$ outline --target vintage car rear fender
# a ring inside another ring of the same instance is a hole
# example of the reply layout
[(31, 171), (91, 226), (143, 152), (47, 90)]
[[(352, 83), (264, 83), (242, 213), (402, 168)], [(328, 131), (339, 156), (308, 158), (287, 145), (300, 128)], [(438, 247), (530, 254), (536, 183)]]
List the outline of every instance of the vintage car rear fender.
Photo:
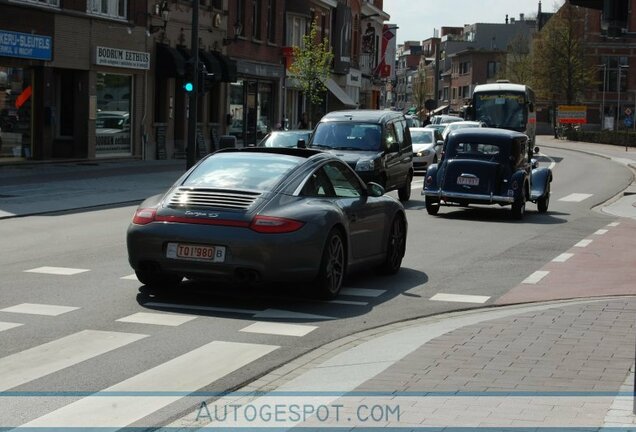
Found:
[[(435, 190), (435, 191), (439, 189), (437, 178), (438, 178), (438, 164), (433, 164), (428, 167), (424, 180), (422, 195), (424, 195), (424, 190)], [(432, 180), (430, 184), (427, 184), (427, 180), (430, 176)]]
[(531, 199), (535, 200), (545, 195), (548, 185), (552, 180), (552, 173), (550, 169), (546, 167), (540, 167), (532, 170), (532, 182)]

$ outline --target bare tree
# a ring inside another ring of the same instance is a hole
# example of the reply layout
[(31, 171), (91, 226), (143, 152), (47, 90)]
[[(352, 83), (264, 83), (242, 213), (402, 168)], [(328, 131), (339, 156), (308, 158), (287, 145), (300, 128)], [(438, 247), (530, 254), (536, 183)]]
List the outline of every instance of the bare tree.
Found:
[(429, 97), (429, 87), (427, 77), (426, 69), (421, 64), (418, 68), (417, 73), (413, 80), (412, 89), (413, 104), (416, 108), (416, 113), (421, 120), (422, 117), (422, 113), (424, 109), (425, 102)]

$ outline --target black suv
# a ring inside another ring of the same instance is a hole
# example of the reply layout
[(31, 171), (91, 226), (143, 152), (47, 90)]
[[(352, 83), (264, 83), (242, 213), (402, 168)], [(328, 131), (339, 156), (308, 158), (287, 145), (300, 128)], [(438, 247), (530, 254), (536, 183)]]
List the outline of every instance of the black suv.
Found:
[(413, 177), (412, 146), (410, 134), (405, 117), (400, 112), (376, 110), (354, 110), (352, 111), (334, 111), (324, 116), (317, 125), (309, 143), (308, 147), (332, 152), (350, 165), (365, 183), (375, 182), (383, 186), (386, 191), (397, 189), (400, 201), (408, 201), (411, 194), (411, 182)]

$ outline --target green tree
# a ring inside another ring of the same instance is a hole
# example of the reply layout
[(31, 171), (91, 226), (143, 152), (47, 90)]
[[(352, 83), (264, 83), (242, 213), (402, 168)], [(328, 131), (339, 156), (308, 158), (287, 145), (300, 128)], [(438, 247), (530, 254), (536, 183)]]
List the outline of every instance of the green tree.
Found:
[(302, 37), (302, 46), (293, 46), (293, 54), (294, 58), (290, 68), (290, 73), (297, 79), (308, 102), (308, 116), (311, 128), (313, 125), (313, 106), (323, 104), (326, 89), (325, 82), (330, 78), (330, 70), (333, 57), (329, 41), (326, 37), (321, 41), (318, 35), (318, 26), (317, 20), (311, 23), (310, 31)]
[(418, 67), (417, 74), (413, 79), (412, 88), (412, 92), (413, 104), (416, 108), (416, 113), (420, 119), (422, 119), (424, 112), (425, 101), (429, 98), (429, 88), (425, 66), (421, 65)]
[(595, 82), (596, 68), (591, 65), (587, 56), (588, 48), (585, 39), (585, 10), (566, 2), (537, 35), (534, 41), (531, 54), (532, 86), (540, 97), (554, 102), (558, 100), (563, 101), (568, 105), (582, 100), (585, 90)]
[(509, 43), (507, 51), (506, 60), (504, 66), (502, 78), (508, 79), (511, 83), (529, 84), (532, 79), (531, 59), (530, 52), (531, 43), (527, 34), (523, 33), (518, 33)]

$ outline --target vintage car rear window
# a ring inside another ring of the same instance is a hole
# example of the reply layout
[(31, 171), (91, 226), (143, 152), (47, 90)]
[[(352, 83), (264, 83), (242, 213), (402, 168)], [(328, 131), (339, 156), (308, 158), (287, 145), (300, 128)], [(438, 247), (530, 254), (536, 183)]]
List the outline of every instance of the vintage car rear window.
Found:
[(502, 156), (503, 150), (499, 145), (488, 143), (462, 142), (457, 142), (455, 145), (449, 148), (447, 153), (449, 158), (468, 159), (488, 159), (495, 160)]
[(187, 186), (229, 189), (241, 189), (265, 191), (270, 190), (282, 180), (288, 173), (305, 160), (299, 157), (277, 154), (249, 153), (225, 153), (214, 155), (203, 162), (186, 180), (183, 185)]

